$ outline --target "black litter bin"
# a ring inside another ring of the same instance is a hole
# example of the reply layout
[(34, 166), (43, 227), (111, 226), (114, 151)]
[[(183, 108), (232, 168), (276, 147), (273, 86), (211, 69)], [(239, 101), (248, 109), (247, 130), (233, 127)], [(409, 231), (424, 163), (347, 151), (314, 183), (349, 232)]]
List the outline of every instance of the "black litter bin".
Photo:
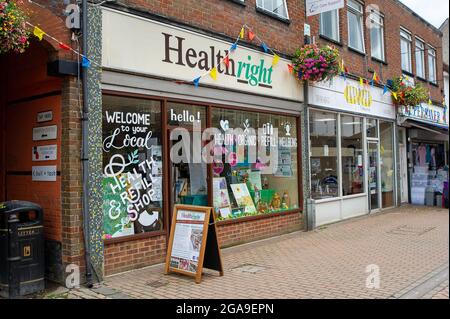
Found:
[(7, 298), (14, 298), (41, 291), (45, 288), (44, 277), (44, 249), (43, 226), (43, 209), (37, 204), (25, 201), (9, 201), (0, 203), (0, 296)]

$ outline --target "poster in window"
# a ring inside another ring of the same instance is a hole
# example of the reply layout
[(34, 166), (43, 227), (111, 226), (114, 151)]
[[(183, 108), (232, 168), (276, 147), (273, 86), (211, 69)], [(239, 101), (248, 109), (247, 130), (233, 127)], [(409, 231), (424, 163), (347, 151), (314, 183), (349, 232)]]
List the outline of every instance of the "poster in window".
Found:
[(244, 207), (244, 212), (247, 213), (254, 213), (256, 212), (256, 208), (254, 204), (246, 184), (245, 183), (241, 183), (239, 184), (231, 184), (230, 186), (233, 192), (236, 202), (239, 206)]

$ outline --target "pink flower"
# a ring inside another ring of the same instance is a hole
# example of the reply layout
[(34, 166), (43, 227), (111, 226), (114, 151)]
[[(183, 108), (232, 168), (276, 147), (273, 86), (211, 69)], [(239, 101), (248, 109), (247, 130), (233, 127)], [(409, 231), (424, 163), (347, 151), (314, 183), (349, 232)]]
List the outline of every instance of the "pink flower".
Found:
[(19, 39), (20, 43), (24, 44), (27, 40), (28, 39), (24, 36), (21, 36)]

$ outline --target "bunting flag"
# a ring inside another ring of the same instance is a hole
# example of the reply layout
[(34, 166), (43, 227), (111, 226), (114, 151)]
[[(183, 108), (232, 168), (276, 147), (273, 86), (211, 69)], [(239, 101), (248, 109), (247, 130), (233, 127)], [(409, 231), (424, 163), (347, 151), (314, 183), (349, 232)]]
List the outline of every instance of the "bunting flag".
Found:
[(232, 52), (236, 50), (237, 48), (237, 43), (233, 43), (230, 48), (230, 52)]
[(373, 88), (374, 84), (374, 82), (373, 78), (370, 82), (370, 84)]
[(372, 80), (376, 82), (379, 82), (380, 80), (376, 72), (374, 72)]
[(363, 78), (360, 77), (359, 79), (360, 83), (360, 86), (364, 86), (364, 83)]
[(33, 33), (39, 40), (40, 41), (41, 41), (43, 37), (46, 33), (42, 30), (39, 27), (35, 26), (33, 32)]
[(61, 42), (59, 42), (59, 47), (62, 49), (69, 51), (72, 49), (67, 45)]
[(432, 101), (429, 97), (428, 102), (429, 103), (427, 104), (432, 105)]
[(224, 63), (226, 67), (229, 67), (229, 61), (230, 63), (229, 58), (229, 56), (228, 55), (224, 57), (222, 62)]
[(269, 51), (269, 50), (267, 46), (263, 41), (261, 45), (261, 46), (265, 53), (268, 53)]
[(289, 73), (292, 73), (293, 71), (293, 65), (291, 64), (289, 64), (287, 65)]
[(248, 37), (249, 41), (251, 41), (255, 38), (255, 34), (250, 30), (248, 32)]
[(387, 93), (388, 89), (387, 85), (385, 84), (383, 88), (383, 95)]
[(243, 39), (245, 35), (245, 31), (244, 27), (242, 27), (239, 35), (240, 38)]
[(397, 99), (397, 93), (396, 92), (392, 92), (392, 96), (393, 96), (396, 101)]
[(276, 66), (278, 64), (280, 57), (276, 54), (275, 53), (273, 58), (272, 65), (272, 66)]
[(198, 77), (194, 79), (193, 82), (195, 87), (198, 87), (199, 86), (199, 82), (201, 78), (202, 77)]
[(87, 57), (83, 56), (82, 57), (82, 64), (81, 62), (82, 67), (87, 68), (89, 68), (91, 66), (91, 62)]
[(211, 77), (212, 78), (215, 80), (217, 80), (217, 68), (215, 67), (211, 69), (209, 73), (209, 74)]

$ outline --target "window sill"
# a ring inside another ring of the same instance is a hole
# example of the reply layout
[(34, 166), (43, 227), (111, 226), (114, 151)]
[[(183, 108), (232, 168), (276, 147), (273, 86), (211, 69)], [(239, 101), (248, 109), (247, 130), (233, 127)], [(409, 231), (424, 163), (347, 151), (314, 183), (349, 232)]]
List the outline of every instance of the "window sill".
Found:
[(382, 63), (382, 64), (387, 66), (389, 64), (385, 61), (383, 60), (381, 60), (375, 57), (371, 57), (372, 61), (380, 63)]
[(104, 239), (104, 244), (106, 245), (132, 241), (140, 240), (158, 236), (165, 235), (167, 231), (164, 230), (160, 231), (156, 231), (145, 233), (138, 234), (126, 236), (115, 238)]
[(364, 57), (366, 56), (366, 53), (363, 52), (357, 49), (353, 48), (349, 46), (348, 47), (349, 51), (351, 51), (355, 53)]
[(340, 42), (341, 41), (335, 40), (324, 35), (320, 34), (319, 36), (320, 38), (332, 43), (341, 47), (344, 45)]
[(229, 1), (242, 6), (245, 7), (246, 7), (246, 5), (245, 1), (235, 0), (227, 0)]
[(267, 10), (261, 8), (257, 6), (256, 7), (256, 12), (258, 12), (265, 15), (270, 16), (270, 17), (287, 24), (289, 25), (291, 22), (288, 18), (284, 18), (273, 13)]
[(435, 87), (439, 87), (439, 85), (435, 82), (428, 81), (429, 84)]
[(284, 215), (296, 214), (297, 213), (302, 213), (300, 209), (296, 209), (294, 210), (289, 210), (278, 212), (272, 213), (262, 214), (251, 216), (242, 217), (233, 219), (221, 220), (216, 222), (217, 226), (232, 224), (240, 223), (243, 222), (256, 220), (276, 217)]
[(428, 83), (428, 79), (427, 81), (425, 78), (418, 76), (416, 76), (416, 79), (422, 81), (420, 82)]
[(414, 77), (413, 78), (416, 76), (414, 74), (408, 71), (404, 70), (402, 70), (402, 72), (405, 76), (406, 75), (410, 77)]

